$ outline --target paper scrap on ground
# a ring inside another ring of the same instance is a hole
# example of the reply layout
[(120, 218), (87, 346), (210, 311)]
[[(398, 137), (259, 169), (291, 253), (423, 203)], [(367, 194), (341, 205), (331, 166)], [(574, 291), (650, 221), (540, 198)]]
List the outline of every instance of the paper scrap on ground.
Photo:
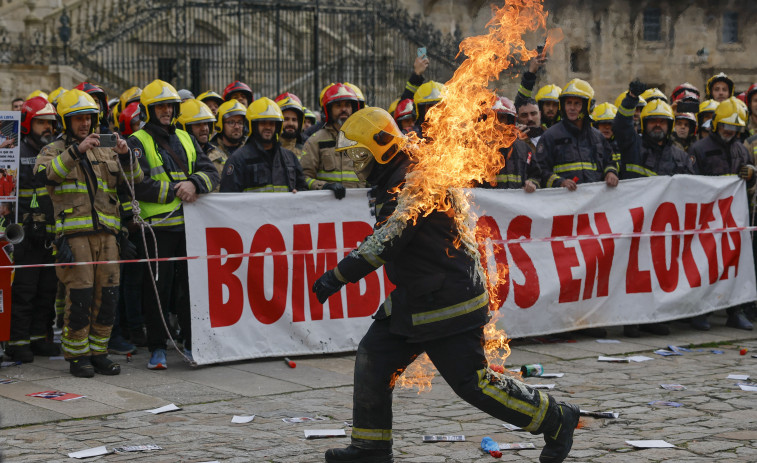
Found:
[(626, 357), (615, 357), (599, 356), (597, 361), (603, 362), (624, 363), (630, 363), (630, 360)]
[(12, 384), (18, 382), (17, 380), (11, 379), (0, 379), (0, 384)]
[(743, 380), (747, 380), (749, 379), (749, 375), (741, 374), (729, 374), (727, 378), (728, 379)]
[(612, 339), (596, 339), (596, 342), (599, 343), (618, 343), (622, 342), (620, 340)]
[(4, 361), (6, 362), (0, 362), (0, 367), (4, 367), (3, 368), (17, 365), (21, 365), (22, 362)]
[(507, 450), (528, 449), (535, 449), (535, 444), (528, 442), (521, 443), (498, 443), (500, 450)]
[(738, 384), (742, 391), (743, 390), (744, 391), (757, 392), (757, 386), (744, 384)]
[(304, 430), (305, 438), (308, 439), (346, 436), (345, 429), (325, 429), (323, 430)]
[(422, 438), (423, 442), (461, 442), (465, 441), (465, 435), (424, 435)]
[(641, 448), (674, 448), (675, 446), (663, 440), (627, 440), (626, 443), (634, 447)]
[(656, 400), (658, 401), (653, 401), (648, 403), (648, 405), (655, 406), (662, 406), (681, 407), (682, 405), (683, 404), (676, 402), (668, 401)]
[(664, 349), (659, 349), (654, 351), (654, 353), (663, 356), (679, 356), (683, 354), (676, 352)]
[(233, 423), (248, 423), (252, 421), (255, 417), (255, 415), (247, 416), (240, 416), (234, 415), (231, 421)]
[(299, 417), (285, 418), (281, 419), (285, 422), (290, 423), (298, 423), (316, 421), (323, 421), (328, 419), (320, 416), (316, 416), (314, 417)]
[(65, 360), (64, 356), (52, 356), (48, 358), (50, 359), (48, 360)]
[(77, 394), (69, 393), (61, 391), (44, 391), (41, 392), (26, 394), (26, 396), (43, 398), (48, 399), (60, 401), (66, 401), (79, 399), (85, 397), (85, 396)]
[(714, 354), (719, 354), (717, 355), (724, 354), (724, 351), (720, 350), (711, 350), (710, 352)]
[(157, 445), (151, 444), (146, 445), (137, 445), (118, 447), (114, 447), (113, 451), (117, 453), (138, 452), (146, 451), (159, 450), (163, 450), (163, 448)]
[(688, 389), (684, 386), (679, 384), (660, 384), (660, 386), (664, 389), (674, 391), (682, 391)]
[(503, 423), (503, 426), (507, 429), (513, 431), (523, 431), (523, 429), (509, 423)]
[(654, 359), (652, 358), (641, 355), (634, 355), (636, 356), (632, 356), (628, 357), (629, 361), (634, 362), (642, 362), (652, 360)]
[(68, 453), (69, 458), (75, 458), (79, 459), (108, 454), (111, 453), (105, 446), (99, 446), (101, 447), (92, 448), (84, 450)]
[(527, 385), (534, 389), (553, 389), (555, 386), (554, 382), (550, 384), (529, 384)]
[(606, 412), (597, 412), (584, 410), (580, 410), (580, 416), (587, 416), (597, 418), (607, 418), (616, 419), (619, 417), (619, 413), (610, 411)]
[(564, 373), (543, 373), (543, 374), (539, 376), (542, 378), (562, 378), (564, 375)]
[(157, 414), (173, 411), (177, 410), (181, 410), (181, 408), (172, 403), (168, 405), (154, 409), (150, 410), (146, 410), (146, 412)]
[(668, 345), (670, 346), (667, 346), (669, 350), (677, 353), (690, 352), (691, 352), (691, 350), (687, 348), (677, 346), (673, 345)]

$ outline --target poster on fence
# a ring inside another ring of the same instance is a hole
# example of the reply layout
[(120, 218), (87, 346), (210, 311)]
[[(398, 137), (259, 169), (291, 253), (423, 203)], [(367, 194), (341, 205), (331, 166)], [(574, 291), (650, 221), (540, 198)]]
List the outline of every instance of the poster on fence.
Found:
[[(628, 180), (613, 189), (603, 183), (580, 185), (575, 193), (557, 187), (529, 194), (516, 190), (474, 190), (473, 196), (482, 229), (490, 231), (482, 249), (489, 257), (484, 264), (491, 268), (505, 264), (509, 275), (496, 288), (502, 304), (497, 324), (511, 337), (540, 335), (588, 327), (631, 324), (678, 319), (757, 299), (746, 195), (744, 182), (735, 177), (678, 176)], [(302, 192), (295, 194), (213, 194), (185, 207), (188, 256), (210, 256), (189, 262), (193, 356), (199, 364), (254, 358), (353, 351), (370, 324), (372, 315), (391, 288), (381, 269), (357, 284), (348, 285), (321, 306), (309, 290), (317, 278), (371, 233), (373, 222), (365, 190), (350, 190), (341, 202), (330, 192)], [(212, 256), (248, 253), (219, 259)]]

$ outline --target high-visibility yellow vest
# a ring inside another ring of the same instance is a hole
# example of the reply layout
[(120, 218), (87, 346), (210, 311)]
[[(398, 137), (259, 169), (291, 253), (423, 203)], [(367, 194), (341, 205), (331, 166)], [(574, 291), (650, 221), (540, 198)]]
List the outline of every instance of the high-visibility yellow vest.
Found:
[[(166, 203), (170, 181), (180, 181), (187, 180), (187, 176), (182, 171), (170, 172), (170, 178), (164, 167), (162, 158), (158, 152), (153, 137), (143, 130), (139, 130), (133, 134), (142, 144), (149, 167), (149, 174), (151, 178), (161, 184), (160, 194), (157, 202), (140, 201), (140, 216), (145, 219), (169, 213), (181, 202), (176, 196), (171, 202)], [(176, 133), (188, 158), (188, 173), (192, 174), (197, 155), (190, 135), (185, 131), (177, 129)], [(160, 225), (171, 226), (183, 224), (183, 216), (174, 215), (167, 221)]]

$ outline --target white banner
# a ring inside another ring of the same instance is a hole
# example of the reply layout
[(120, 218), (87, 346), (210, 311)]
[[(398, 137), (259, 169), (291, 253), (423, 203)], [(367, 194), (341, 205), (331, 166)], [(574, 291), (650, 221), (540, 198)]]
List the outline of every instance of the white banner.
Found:
[[(480, 224), (488, 226), (493, 238), (486, 246), (495, 258), (488, 265), (507, 264), (510, 275), (497, 291), (504, 302), (498, 324), (512, 337), (539, 335), (588, 327), (664, 321), (703, 313), (757, 299), (750, 233), (744, 230), (721, 233), (717, 229), (746, 227), (748, 211), (744, 182), (734, 177), (675, 176), (624, 181), (614, 190), (601, 183), (580, 185), (574, 193), (558, 187), (529, 194), (514, 190), (474, 190), (474, 200), (480, 211)], [(213, 194), (185, 207), (188, 256), (256, 253), (267, 255), (189, 261), (193, 333), (193, 356), (199, 364), (263, 357), (353, 351), (369, 325), (372, 315), (391, 288), (380, 270), (356, 284), (348, 285), (321, 306), (309, 290), (314, 281), (370, 233), (375, 220), (369, 213), (366, 190), (349, 190), (346, 198), (338, 202), (331, 192), (302, 192), (295, 194)], [(605, 235), (586, 239), (571, 239), (579, 235)]]

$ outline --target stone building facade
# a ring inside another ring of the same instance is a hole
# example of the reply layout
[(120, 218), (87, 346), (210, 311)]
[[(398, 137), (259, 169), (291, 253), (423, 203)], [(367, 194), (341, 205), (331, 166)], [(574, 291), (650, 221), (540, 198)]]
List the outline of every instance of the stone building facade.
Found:
[[(613, 101), (635, 76), (657, 86), (667, 94), (678, 84), (687, 81), (702, 89), (708, 76), (724, 71), (735, 81), (737, 90), (744, 90), (757, 79), (757, 2), (738, 0), (690, 0), (686, 1), (662, 0), (545, 0), (545, 9), (549, 11), (548, 25), (562, 29), (565, 38), (555, 48), (547, 66), (540, 74), (538, 84), (554, 83), (561, 86), (574, 77), (585, 79), (595, 87), (597, 101)], [(7, 108), (11, 99), (36, 89), (51, 90), (60, 86), (70, 88), (83, 79), (93, 79), (91, 68), (70, 59), (60, 60), (60, 47), (52, 56), (30, 57), (42, 51), (33, 44), (59, 40), (61, 9), (83, 16), (84, 24), (112, 16), (114, 11), (131, 12), (135, 3), (124, 0), (101, 0), (81, 14), (85, 0), (0, 0), (0, 108)], [(384, 4), (404, 7), (408, 13), (408, 23), (421, 19), (432, 26), (444, 37), (458, 38), (482, 33), (491, 13), (490, 2), (478, 0), (389, 0), (375, 2), (380, 10)], [(410, 67), (395, 64), (411, 61), (416, 42), (423, 41), (417, 36), (409, 36), (403, 50), (385, 52), (387, 62), (381, 72), (396, 72), (398, 81)], [(496, 83), (501, 93), (513, 96), (517, 88), (519, 68)], [(71, 32), (77, 38), (89, 33), (96, 41), (104, 32), (99, 29), (89, 30), (76, 21)], [(436, 69), (433, 64), (428, 77), (443, 81), (451, 75), (449, 66)], [(9, 51), (19, 40), (26, 41), (29, 48), (20, 52), (26, 59), (22, 63)], [(439, 44), (431, 41), (424, 44), (432, 56)], [(109, 89), (113, 94), (129, 83), (119, 81)], [(535, 33), (528, 41), (535, 47), (542, 39)], [(387, 97), (376, 92), (376, 103), (384, 105)], [(449, 50), (445, 51), (437, 62), (449, 58)], [(377, 39), (379, 48), (391, 48)], [(207, 29), (208, 41), (215, 32)], [(254, 78), (264, 80), (264, 72)], [(163, 0), (152, 0), (153, 5)]]

